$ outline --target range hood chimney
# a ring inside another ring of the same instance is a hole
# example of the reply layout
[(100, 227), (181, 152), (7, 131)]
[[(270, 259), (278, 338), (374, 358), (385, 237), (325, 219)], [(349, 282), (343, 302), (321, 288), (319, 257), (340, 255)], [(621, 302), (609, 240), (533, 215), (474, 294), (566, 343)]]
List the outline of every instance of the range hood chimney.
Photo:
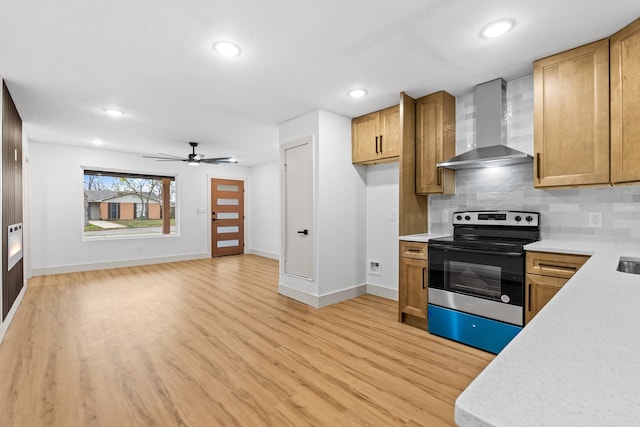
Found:
[(506, 124), (505, 115), (506, 93), (506, 82), (500, 78), (476, 86), (475, 91), (476, 119), (476, 148), (437, 164), (436, 166), (451, 169), (464, 169), (501, 166), (532, 162), (533, 158), (529, 155), (506, 146)]

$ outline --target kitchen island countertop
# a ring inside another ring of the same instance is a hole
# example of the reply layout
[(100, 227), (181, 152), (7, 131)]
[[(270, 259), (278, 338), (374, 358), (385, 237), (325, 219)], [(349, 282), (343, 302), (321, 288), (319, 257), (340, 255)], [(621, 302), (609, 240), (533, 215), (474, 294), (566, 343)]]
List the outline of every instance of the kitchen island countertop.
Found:
[(640, 418), (640, 276), (616, 271), (620, 256), (640, 257), (640, 247), (564, 241), (543, 240), (526, 246), (525, 250), (590, 255), (592, 256), (558, 293), (495, 359), (485, 369), (456, 400), (455, 419), (459, 426), (602, 426), (606, 425), (627, 426), (638, 425)]

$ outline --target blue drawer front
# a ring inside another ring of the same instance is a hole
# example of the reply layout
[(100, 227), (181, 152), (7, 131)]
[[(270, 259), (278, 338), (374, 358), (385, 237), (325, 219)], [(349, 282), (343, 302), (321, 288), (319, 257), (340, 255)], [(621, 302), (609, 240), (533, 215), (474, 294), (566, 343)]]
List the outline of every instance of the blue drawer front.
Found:
[(497, 354), (522, 330), (522, 327), (516, 326), (493, 320), (433, 305), (428, 305), (428, 332), (438, 335)]

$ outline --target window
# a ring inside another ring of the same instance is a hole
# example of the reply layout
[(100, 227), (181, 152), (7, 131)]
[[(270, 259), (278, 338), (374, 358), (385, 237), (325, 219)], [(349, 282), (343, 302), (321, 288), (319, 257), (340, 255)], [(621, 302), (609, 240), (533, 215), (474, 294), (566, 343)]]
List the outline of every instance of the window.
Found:
[(85, 215), (83, 227), (83, 234), (85, 238), (108, 238), (116, 236), (130, 236), (175, 234), (175, 177), (169, 176), (159, 176), (84, 169), (84, 207)]

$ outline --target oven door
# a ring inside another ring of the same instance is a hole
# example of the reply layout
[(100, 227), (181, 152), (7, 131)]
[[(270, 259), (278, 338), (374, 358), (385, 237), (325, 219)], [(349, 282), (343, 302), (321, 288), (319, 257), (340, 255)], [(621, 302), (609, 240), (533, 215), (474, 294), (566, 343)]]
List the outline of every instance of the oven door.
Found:
[(496, 252), (439, 245), (429, 243), (429, 289), (428, 293), (429, 303), (518, 325), (523, 325), (524, 281), (524, 267), (525, 257), (523, 252)]

